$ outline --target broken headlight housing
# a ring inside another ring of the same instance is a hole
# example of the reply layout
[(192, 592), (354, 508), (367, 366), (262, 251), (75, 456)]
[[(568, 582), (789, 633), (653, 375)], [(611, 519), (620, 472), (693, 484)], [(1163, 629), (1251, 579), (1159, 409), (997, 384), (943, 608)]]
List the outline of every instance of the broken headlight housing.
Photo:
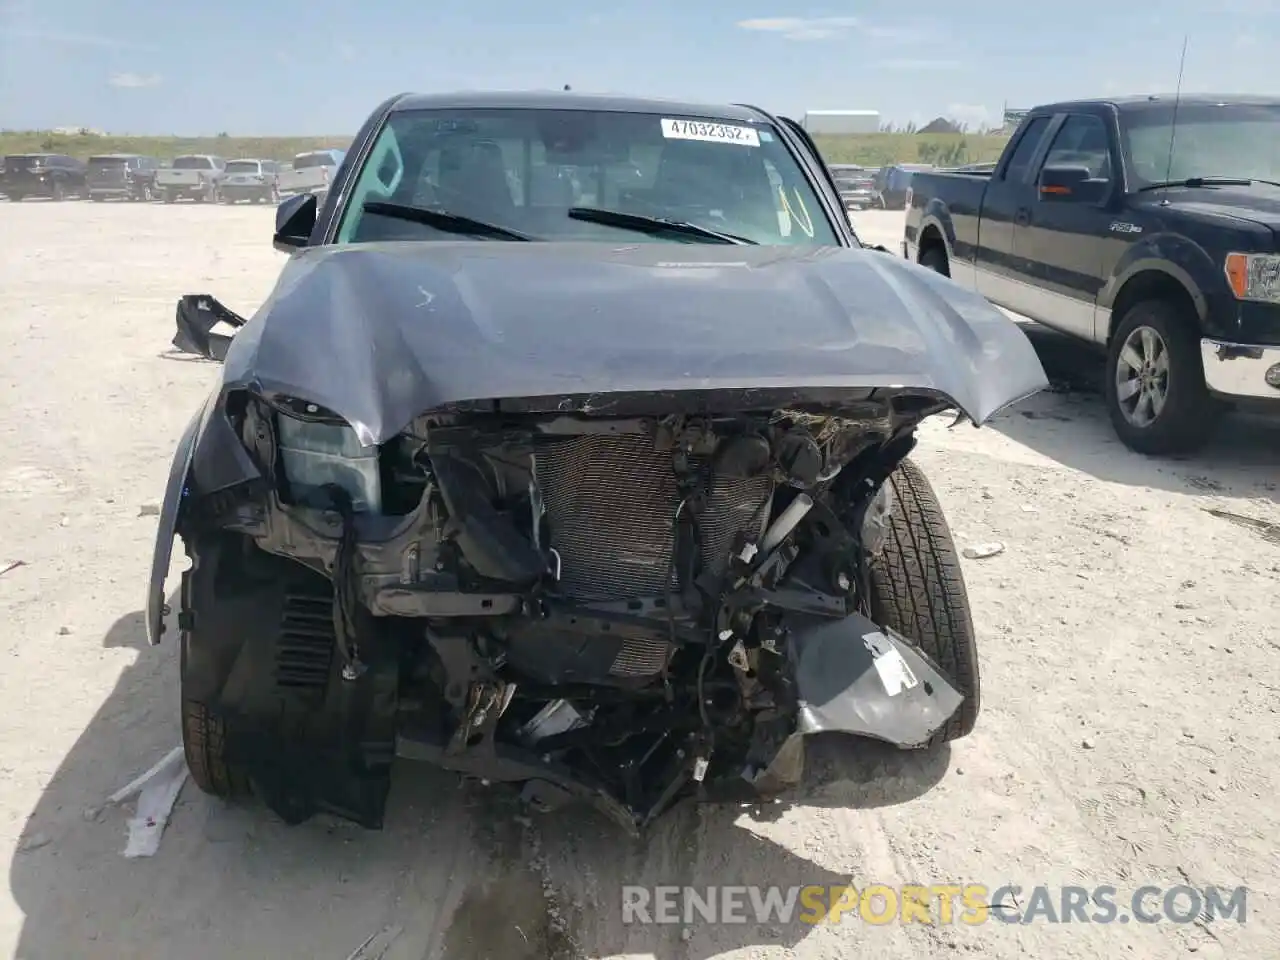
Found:
[(378, 447), (362, 445), (355, 430), (341, 418), (316, 404), (291, 398), (279, 398), (275, 404), (275, 425), (283, 476), (284, 494), (295, 503), (326, 508), (334, 506), (332, 488), (340, 488), (350, 498), (353, 511), (357, 513), (380, 513), (382, 506)]

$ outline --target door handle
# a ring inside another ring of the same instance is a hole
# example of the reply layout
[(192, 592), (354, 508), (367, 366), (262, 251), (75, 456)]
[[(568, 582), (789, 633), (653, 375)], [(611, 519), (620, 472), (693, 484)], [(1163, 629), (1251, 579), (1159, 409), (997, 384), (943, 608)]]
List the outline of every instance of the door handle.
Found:
[(1022, 226), (1029, 225), (1031, 219), (1030, 208), (1023, 207), (1016, 210), (1014, 220), (1015, 225)]

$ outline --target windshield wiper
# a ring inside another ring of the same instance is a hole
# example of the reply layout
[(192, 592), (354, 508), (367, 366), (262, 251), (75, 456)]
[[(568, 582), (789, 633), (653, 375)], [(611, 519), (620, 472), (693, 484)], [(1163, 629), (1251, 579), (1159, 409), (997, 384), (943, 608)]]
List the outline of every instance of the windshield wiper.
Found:
[(535, 238), (504, 227), (446, 211), (435, 210), (387, 201), (369, 200), (362, 205), (363, 210), (370, 213), (427, 225), (448, 233), (496, 238), (514, 241), (531, 241)]
[(744, 244), (755, 245), (756, 242), (743, 237), (714, 230), (691, 223), (590, 207), (572, 207), (566, 213), (572, 219), (619, 227), (653, 235), (664, 234), (673, 234), (714, 241), (727, 244)]
[(1177, 180), (1164, 181), (1148, 184), (1139, 188), (1136, 192), (1143, 192), (1173, 186), (1182, 186), (1194, 188), (1210, 186), (1248, 186), (1255, 182), (1259, 182), (1278, 185), (1273, 181), (1254, 178), (1209, 176), (1211, 177), (1193, 177)]

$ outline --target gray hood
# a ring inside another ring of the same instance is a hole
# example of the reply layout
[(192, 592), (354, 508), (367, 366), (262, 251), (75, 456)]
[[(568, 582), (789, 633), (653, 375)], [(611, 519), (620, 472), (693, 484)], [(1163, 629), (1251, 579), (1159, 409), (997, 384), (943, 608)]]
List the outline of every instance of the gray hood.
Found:
[(841, 248), (649, 243), (622, 246), (598, 243), (489, 242), (468, 240), (319, 247), (291, 256), (268, 300), (237, 334), (225, 358), (224, 387), (247, 385), (308, 399), (346, 418), (366, 443), (386, 441), (422, 412), (461, 401), (619, 393), (768, 388), (917, 388), (945, 394), (976, 423), (1048, 385), (1040, 362), (1022, 330), (982, 297), (927, 269), (881, 252)]

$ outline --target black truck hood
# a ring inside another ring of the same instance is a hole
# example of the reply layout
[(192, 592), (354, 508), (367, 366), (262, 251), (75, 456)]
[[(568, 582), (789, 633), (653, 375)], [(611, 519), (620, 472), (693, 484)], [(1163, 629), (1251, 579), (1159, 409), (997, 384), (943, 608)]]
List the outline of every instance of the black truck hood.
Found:
[(225, 357), (223, 387), (248, 386), (310, 400), (346, 418), (366, 443), (384, 442), (424, 411), (464, 401), (642, 392), (704, 391), (761, 388), (816, 389), (917, 388), (943, 393), (976, 423), (1048, 384), (1031, 343), (1014, 322), (980, 296), (931, 271), (882, 252), (859, 249), (691, 244), (516, 243), (470, 241), (406, 242), (313, 248), (291, 256), (267, 301), (237, 334)]
[[(1195, 214), (1226, 217), (1253, 222), (1280, 233), (1280, 188), (1264, 185), (1251, 187), (1174, 188), (1169, 191), (1170, 209)], [(1153, 191), (1152, 196), (1159, 197), (1161, 192)]]

